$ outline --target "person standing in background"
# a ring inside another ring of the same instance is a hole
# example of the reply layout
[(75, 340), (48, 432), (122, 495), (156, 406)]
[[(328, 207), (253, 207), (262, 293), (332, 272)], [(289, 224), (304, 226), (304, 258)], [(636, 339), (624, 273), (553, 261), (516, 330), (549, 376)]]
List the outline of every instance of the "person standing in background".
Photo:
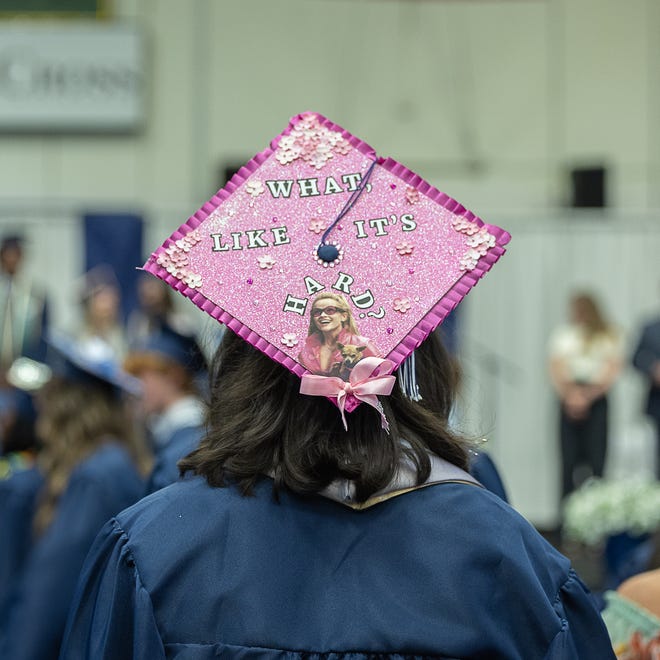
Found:
[(592, 476), (601, 477), (604, 470), (608, 440), (608, 393), (621, 371), (623, 352), (621, 336), (605, 318), (592, 294), (580, 292), (573, 295), (570, 301), (570, 320), (568, 324), (556, 329), (551, 338), (549, 365), (551, 381), (559, 399), (560, 409), (560, 443), (562, 462), (562, 497), (566, 496), (580, 485), (576, 481), (576, 469), (581, 466), (588, 467)]
[[(18, 473), (3, 483), (0, 519), (4, 529), (0, 537), (0, 565), (14, 566), (10, 584), (3, 584), (0, 597), (0, 657), (15, 660), (57, 660), (68, 611), (85, 557), (98, 531), (107, 520), (143, 496), (146, 455), (125, 406), (126, 394), (137, 394), (140, 384), (119, 370), (116, 364), (98, 361), (81, 351), (81, 345), (70, 338), (49, 339), (49, 361), (54, 376), (38, 391), (36, 431), (43, 445), (37, 463), (38, 475), (27, 471)], [(23, 555), (16, 557), (18, 542)]]
[(645, 411), (654, 424), (656, 433), (656, 478), (660, 478), (660, 316), (654, 320), (647, 323), (642, 329), (632, 360), (632, 365), (646, 377), (648, 384), (648, 393)]
[(80, 299), (82, 310), (82, 319), (74, 334), (77, 340), (84, 345), (86, 353), (95, 355), (99, 361), (106, 360), (122, 362), (127, 350), (126, 332), (121, 319), (121, 295), (119, 283), (113, 270), (109, 265), (101, 264), (91, 269), (82, 277)]
[(164, 326), (131, 350), (124, 361), (124, 369), (142, 382), (141, 410), (152, 445), (154, 456), (154, 464), (147, 486), (147, 492), (151, 493), (176, 481), (179, 476), (177, 462), (197, 447), (202, 436), (205, 408), (200, 396), (201, 380), (206, 374), (206, 365), (204, 357), (194, 337), (180, 334)]
[(135, 347), (156, 333), (164, 329), (173, 331), (183, 335), (194, 335), (196, 330), (193, 323), (184, 315), (176, 311), (174, 302), (172, 289), (165, 283), (147, 274), (141, 274), (138, 284), (138, 295), (139, 307), (130, 314), (127, 321), (127, 337), (129, 349)]
[(21, 273), (24, 255), (23, 249), (24, 239), (18, 235), (6, 235), (0, 243), (0, 364), (1, 380), (4, 385), (6, 372), (16, 358), (23, 356), (43, 361), (45, 353), (44, 338), (47, 332), (48, 322), (48, 309), (46, 295)]

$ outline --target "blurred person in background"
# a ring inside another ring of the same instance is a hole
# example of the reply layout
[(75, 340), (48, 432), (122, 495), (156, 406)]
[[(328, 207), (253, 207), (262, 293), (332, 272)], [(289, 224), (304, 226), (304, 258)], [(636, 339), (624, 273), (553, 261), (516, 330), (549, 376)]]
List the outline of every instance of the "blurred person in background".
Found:
[(192, 323), (182, 314), (177, 312), (175, 308), (172, 289), (164, 282), (145, 273), (140, 276), (138, 284), (138, 295), (139, 307), (129, 315), (127, 323), (127, 339), (130, 348), (134, 347), (162, 330), (170, 330), (183, 335), (192, 335), (196, 332)]
[(119, 284), (114, 272), (110, 266), (101, 264), (88, 271), (81, 280), (80, 300), (82, 311), (81, 323), (72, 334), (83, 344), (86, 354), (95, 356), (98, 361), (109, 360), (122, 360), (126, 353), (127, 347), (126, 331), (121, 319), (121, 296)]
[(628, 578), (614, 590), (605, 593), (606, 606), (603, 612), (603, 616), (619, 660), (654, 660), (660, 656), (660, 568), (640, 573)]
[(165, 325), (161, 330), (150, 335), (129, 353), (124, 363), (124, 369), (142, 382), (140, 406), (149, 434), (155, 459), (153, 468), (146, 490), (152, 492), (170, 484), (178, 479), (179, 473), (177, 462), (198, 446), (203, 430), (205, 408), (200, 397), (201, 381), (206, 373), (205, 359), (194, 337), (178, 333)]
[(21, 443), (31, 444), (30, 437), (21, 440), (21, 434), (31, 432), (31, 403), (29, 396), (12, 386), (7, 377), (8, 372), (16, 361), (23, 358), (43, 361), (45, 354), (45, 336), (48, 331), (48, 306), (45, 292), (37, 286), (23, 273), (24, 255), (24, 240), (21, 235), (5, 235), (0, 242), (0, 457), (0, 479), (3, 472), (17, 467), (16, 462), (25, 459), (31, 459), (30, 452), (24, 453)]
[(559, 428), (562, 469), (562, 498), (577, 488), (577, 469), (584, 466), (588, 469), (590, 476), (602, 477), (604, 469), (608, 443), (608, 394), (620, 373), (623, 361), (623, 348), (621, 335), (605, 318), (596, 300), (591, 294), (579, 292), (571, 297), (569, 308), (569, 323), (554, 330), (549, 343), (549, 368), (551, 381), (559, 400), (560, 413)]
[(37, 495), (43, 483), (43, 478), (36, 464), (38, 449), (35, 427), (36, 414), (30, 395), (21, 391), (24, 396), (15, 400), (23, 403), (2, 419), (2, 454), (0, 458), (0, 537), (4, 540), (0, 541), (0, 622), (6, 618), (9, 595), (31, 545), (32, 537), (32, 523)]
[(24, 254), (23, 248), (24, 240), (20, 235), (9, 235), (4, 237), (0, 243), (0, 383), (5, 385), (5, 373), (17, 357), (24, 356), (43, 361), (45, 353), (45, 337), (48, 326), (48, 307), (45, 293), (22, 273)]
[[(6, 595), (0, 625), (0, 657), (15, 660), (55, 660), (58, 656), (67, 614), (83, 561), (99, 529), (111, 517), (140, 498), (144, 492), (144, 481), (141, 473), (146, 467), (145, 455), (124, 405), (125, 392), (136, 393), (138, 384), (111, 362), (98, 362), (86, 355), (74, 340), (58, 338), (49, 350), (54, 376), (37, 393), (37, 433), (43, 446), (37, 463), (41, 475), (31, 506), (5, 510), (0, 504), (0, 518), (8, 530), (30, 528), (29, 544), (12, 580), (10, 593)], [(28, 546), (28, 540), (3, 533), (0, 537), (0, 556), (15, 554), (14, 544), (19, 541)], [(5, 482), (5, 493), (24, 486), (12, 477)], [(33, 516), (30, 521), (11, 520), (20, 514)]]
[(656, 438), (656, 478), (660, 478), (660, 316), (645, 325), (642, 329), (632, 360), (633, 365), (646, 377), (648, 385), (648, 391), (645, 411), (650, 418), (655, 428)]
[(31, 467), (35, 459), (37, 447), (37, 442), (34, 423), (36, 414), (32, 397), (29, 393), (17, 390), (16, 395), (11, 398), (11, 404), (0, 411), (0, 480), (7, 478), (17, 471)]

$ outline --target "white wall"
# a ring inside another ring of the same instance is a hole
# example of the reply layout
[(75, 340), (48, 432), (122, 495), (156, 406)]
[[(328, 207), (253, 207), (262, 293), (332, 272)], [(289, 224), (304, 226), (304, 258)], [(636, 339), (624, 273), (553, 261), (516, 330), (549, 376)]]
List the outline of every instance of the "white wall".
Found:
[[(391, 154), (487, 220), (510, 229), (514, 236), (508, 255), (465, 301), (464, 349), (473, 401), (468, 411), (470, 428), (492, 427), (490, 447), (502, 467), (516, 507), (542, 525), (556, 518), (556, 459), (552, 400), (545, 373), (545, 344), (550, 328), (563, 318), (565, 299), (574, 286), (586, 284), (600, 294), (608, 311), (627, 332), (658, 304), (660, 232), (660, 39), (660, 4), (655, 0), (245, 0), (115, 0), (116, 20), (137, 21), (146, 31), (150, 53), (149, 120), (142, 134), (131, 136), (0, 136), (0, 229), (23, 227), (32, 238), (30, 265), (46, 279), (59, 310), (57, 321), (65, 326), (73, 317), (69, 285), (80, 269), (79, 218), (81, 211), (113, 208), (143, 212), (150, 222), (147, 244), (152, 249), (215, 192), (224, 163), (247, 160), (285, 127), (289, 117), (306, 109), (317, 110), (371, 143), (382, 156)], [(609, 166), (610, 212), (576, 216), (561, 208), (568, 196), (568, 167), (602, 160)], [(616, 395), (617, 438), (636, 437), (639, 381), (628, 372)], [(645, 440), (628, 440), (643, 454)]]

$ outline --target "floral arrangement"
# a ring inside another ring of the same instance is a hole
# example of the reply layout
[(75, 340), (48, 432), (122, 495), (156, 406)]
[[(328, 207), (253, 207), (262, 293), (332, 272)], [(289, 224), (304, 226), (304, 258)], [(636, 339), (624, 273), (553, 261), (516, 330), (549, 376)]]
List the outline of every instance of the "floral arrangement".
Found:
[(593, 478), (587, 481), (576, 491), (567, 497), (564, 504), (564, 531), (568, 537), (589, 545), (594, 545), (612, 535), (626, 532), (635, 535), (653, 532), (660, 527), (660, 482), (639, 480), (610, 480)]

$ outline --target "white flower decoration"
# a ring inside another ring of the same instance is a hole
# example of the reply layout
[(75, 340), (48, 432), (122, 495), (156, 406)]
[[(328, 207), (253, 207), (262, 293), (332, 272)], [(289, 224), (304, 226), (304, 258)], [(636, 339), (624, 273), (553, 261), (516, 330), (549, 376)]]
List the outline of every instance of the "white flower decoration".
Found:
[(271, 255), (264, 255), (257, 258), (260, 269), (268, 269), (268, 270), (272, 269), (276, 262)]
[(473, 270), (476, 266), (479, 259), (482, 255), (476, 250), (472, 248), (465, 253), (460, 261), (459, 266), (461, 270), (469, 271)]
[(295, 347), (298, 343), (298, 339), (295, 333), (284, 333), (281, 339), (281, 343), (285, 345), (290, 348)]
[(411, 305), (410, 300), (404, 297), (405, 298), (395, 298), (393, 301), (393, 306), (394, 310), (404, 314), (410, 309)]
[(481, 256), (485, 256), (488, 250), (489, 249), (495, 246), (496, 242), (495, 236), (489, 233), (483, 226), (478, 232), (472, 235), (467, 239), (466, 244), (470, 247), (475, 248)]
[(263, 184), (260, 180), (251, 180), (246, 183), (245, 188), (245, 192), (253, 197), (256, 197), (264, 193), (265, 191)]
[(198, 288), (202, 286), (202, 276), (194, 273), (190, 271), (187, 271), (182, 278), (185, 283), (191, 288)]

